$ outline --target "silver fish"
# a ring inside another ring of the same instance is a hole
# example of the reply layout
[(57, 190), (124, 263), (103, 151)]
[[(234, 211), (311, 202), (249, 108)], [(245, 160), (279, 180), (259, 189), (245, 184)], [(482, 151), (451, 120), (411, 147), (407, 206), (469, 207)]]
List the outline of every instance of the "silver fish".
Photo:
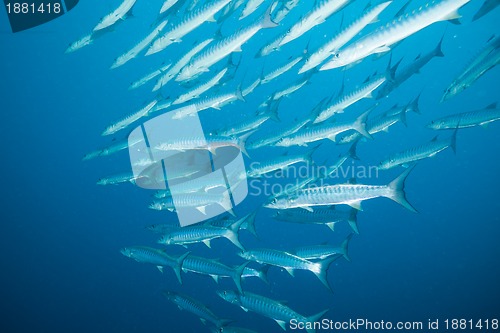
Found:
[(497, 103), (492, 103), (485, 108), (480, 110), (460, 113), (440, 118), (432, 121), (427, 127), (437, 130), (447, 129), (464, 128), (472, 127), (477, 126), (485, 126), (490, 123), (495, 121), (500, 120), (500, 109), (497, 109)]
[(361, 211), (361, 202), (367, 200), (380, 197), (386, 197), (400, 204), (411, 211), (417, 212), (406, 199), (404, 189), (404, 184), (407, 176), (414, 167), (410, 167), (399, 176), (387, 185), (337, 184), (339, 185), (330, 185), (307, 189), (298, 192), (297, 194), (286, 197), (275, 198), (270, 202), (264, 205), (265, 208), (281, 209), (302, 208), (310, 211), (314, 211), (313, 207), (320, 206), (327, 206), (345, 204)]

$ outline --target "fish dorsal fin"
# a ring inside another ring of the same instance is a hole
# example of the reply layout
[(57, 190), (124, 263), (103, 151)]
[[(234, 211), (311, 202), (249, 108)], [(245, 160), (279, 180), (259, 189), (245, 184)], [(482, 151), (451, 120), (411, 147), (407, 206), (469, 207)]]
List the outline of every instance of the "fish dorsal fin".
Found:
[(217, 284), (218, 283), (219, 277), (218, 275), (210, 275), (214, 280)]
[(210, 240), (208, 239), (204, 240), (203, 239), (203, 243), (209, 248), (211, 248)]
[(485, 107), (485, 109), (496, 109), (497, 107), (497, 102), (493, 102), (495, 103), (492, 103)]
[(294, 276), (294, 272), (293, 268), (284, 268), (293, 278)]
[(335, 226), (334, 228), (335, 222), (327, 222), (326, 224), (329, 229), (333, 231), (335, 231)]

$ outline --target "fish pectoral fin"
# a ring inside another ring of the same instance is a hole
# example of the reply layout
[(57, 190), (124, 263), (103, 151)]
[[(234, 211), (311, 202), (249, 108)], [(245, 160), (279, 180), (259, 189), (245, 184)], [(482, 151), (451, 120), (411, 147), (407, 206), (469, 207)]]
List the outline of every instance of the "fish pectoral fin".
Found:
[(163, 272), (163, 266), (157, 266), (157, 268), (162, 274)]
[(208, 239), (201, 241), (209, 248), (211, 248), (210, 240)]
[(294, 270), (291, 268), (284, 268), (293, 278), (294, 276)]
[(276, 322), (282, 329), (286, 331), (286, 322), (282, 320), (274, 319)]
[(213, 15), (207, 19), (207, 22), (216, 22), (216, 20), (214, 16)]
[(450, 13), (442, 19), (444, 20), (442, 21), (450, 21), (457, 20), (462, 17), (458, 12), (456, 9), (455, 11), (454, 11)]
[(329, 222), (325, 224), (332, 230), (330, 231), (335, 231), (334, 228), (334, 224), (336, 223), (332, 222)]
[(246, 308), (242, 306), (240, 307), (246, 312), (250, 311)]
[(310, 212), (313, 212), (313, 208), (309, 206), (302, 206), (304, 207), (299, 207), (306, 210)]
[(240, 44), (234, 51), (235, 52), (242, 52), (242, 49)]
[(219, 276), (217, 275), (210, 275), (214, 280), (217, 284), (218, 282)]
[(373, 53), (382, 53), (389, 52), (391, 50), (390, 47), (386, 46), (382, 46), (380, 47), (379, 47), (373, 50)]
[(327, 138), (333, 142), (336, 142), (336, 135), (331, 135), (327, 137)]
[(361, 211), (363, 210), (361, 205), (361, 201), (355, 201), (348, 203), (349, 206), (353, 208)]

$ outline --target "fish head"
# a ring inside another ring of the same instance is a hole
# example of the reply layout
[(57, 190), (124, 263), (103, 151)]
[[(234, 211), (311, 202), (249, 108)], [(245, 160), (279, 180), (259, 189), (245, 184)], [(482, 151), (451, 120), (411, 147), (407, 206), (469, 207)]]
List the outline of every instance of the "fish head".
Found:
[(461, 85), (453, 84), (451, 86), (446, 89), (441, 100), (441, 102), (443, 102), (447, 100), (461, 92), (464, 88)]
[(376, 167), (380, 170), (386, 170), (391, 168), (397, 165), (395, 158), (389, 158), (380, 162), (378, 167)]
[(237, 253), (237, 255), (246, 260), (251, 260), (252, 258), (252, 256), (250, 252), (246, 251), (242, 251), (242, 252)]
[(293, 203), (293, 198), (291, 197), (274, 197), (266, 204), (264, 204), (264, 207), (272, 209), (285, 209), (290, 208), (292, 203)]
[(131, 248), (126, 248), (128, 247), (124, 248), (123, 248), (120, 250), (121, 254), (122, 254), (127, 257), (132, 258), (133, 256), (133, 249)]
[(150, 209), (159, 211), (162, 210), (162, 206), (160, 202), (155, 202), (157, 201), (153, 202), (147, 207)]
[(217, 295), (223, 299), (224, 300), (232, 304), (238, 304), (239, 302), (239, 296), (237, 292), (230, 290), (223, 290), (221, 291), (217, 291)]
[(109, 184), (109, 180), (106, 178), (101, 178), (97, 181), (97, 185), (105, 185)]
[(426, 126), (429, 128), (436, 130), (445, 128), (445, 122), (442, 120), (433, 120)]

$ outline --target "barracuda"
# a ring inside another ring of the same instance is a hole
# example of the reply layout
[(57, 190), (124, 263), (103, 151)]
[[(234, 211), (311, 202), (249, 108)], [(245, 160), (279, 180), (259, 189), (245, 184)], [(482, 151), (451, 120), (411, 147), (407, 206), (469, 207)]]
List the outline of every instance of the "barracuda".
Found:
[(437, 119), (432, 121), (427, 127), (437, 130), (448, 129), (461, 128), (465, 128), (477, 126), (485, 126), (490, 123), (495, 121), (500, 120), (500, 111), (497, 107), (497, 103), (494, 103), (481, 110), (460, 113)]
[(255, 23), (245, 28), (239, 30), (233, 34), (217, 42), (205, 51), (191, 60), (191, 62), (183, 68), (179, 74), (175, 79), (177, 81), (187, 81), (196, 77), (201, 73), (209, 71), (210, 67), (224, 58), (233, 52), (237, 51), (241, 51), (241, 46), (251, 38), (260, 30), (266, 28), (271, 28), (277, 26), (270, 18), (270, 7), (261, 19)]
[(386, 81), (386, 76), (381, 77), (377, 77), (372, 80), (367, 82), (357, 89), (347, 94), (340, 96), (336, 101), (332, 103), (325, 109), (319, 112), (313, 122), (314, 124), (322, 122), (330, 118), (335, 114), (344, 112), (345, 109), (354, 104), (360, 100), (366, 98), (373, 98), (372, 92), (380, 86)]
[[(368, 132), (371, 136), (380, 132), (388, 132), (390, 127), (391, 126), (401, 121), (406, 127), (406, 113), (405, 108), (397, 108), (400, 110), (399, 113), (392, 115), (388, 115), (384, 114), (376, 118), (368, 119), (366, 127)], [(338, 139), (337, 144), (343, 144), (355, 142), (363, 137), (359, 132), (351, 131), (347, 132)]]
[(450, 147), (451, 147), (454, 152), (456, 151), (456, 139), (457, 131), (456, 129), (450, 139), (444, 140), (438, 140), (437, 136), (429, 142), (425, 144), (405, 150), (401, 152), (395, 154), (388, 157), (384, 160), (380, 162), (378, 168), (382, 170), (386, 170), (398, 166), (407, 166), (417, 161), (427, 158), (434, 157), (440, 152)]
[(182, 264), (182, 269), (185, 273), (187, 271), (210, 276), (218, 283), (219, 277), (223, 276), (232, 278), (237, 287), (239, 292), (243, 293), (241, 285), (241, 280), (243, 272), (248, 262), (234, 268), (229, 267), (215, 260), (206, 258), (189, 255), (184, 260)]
[(192, 313), (198, 317), (204, 323), (207, 321), (213, 324), (219, 329), (228, 324), (232, 320), (221, 319), (219, 318), (203, 304), (196, 300), (186, 295), (169, 291), (163, 291), (163, 295), (170, 301), (175, 304), (179, 308), (187, 311)]
[(280, 47), (298, 38), (316, 26), (322, 24), (328, 18), (333, 14), (345, 6), (351, 0), (320, 0), (312, 10), (301, 19), (297, 22), (288, 30), (286, 35), (284, 39), (280, 41)]
[(206, 137), (197, 137), (181, 138), (159, 144), (153, 148), (162, 151), (178, 151), (183, 152), (187, 150), (207, 150), (216, 156), (216, 149), (223, 147), (235, 147), (240, 149), (244, 154), (248, 156), (245, 147), (246, 140), (254, 131), (245, 134), (239, 137), (208, 136)]
[(192, 99), (200, 97), (200, 95), (217, 85), (222, 78), (226, 73), (228, 69), (225, 68), (205, 82), (193, 88), (189, 91), (181, 95), (171, 103), (174, 105), (184, 103)]
[(264, 205), (264, 207), (274, 209), (279, 209), (302, 208), (314, 212), (313, 207), (318, 206), (327, 206), (345, 204), (361, 211), (361, 202), (367, 200), (380, 197), (386, 197), (400, 204), (412, 212), (417, 212), (406, 199), (404, 189), (405, 179), (414, 167), (410, 167), (399, 176), (387, 185), (340, 184), (336, 185), (323, 186), (309, 189), (305, 189), (294, 195), (274, 199), (270, 202)]
[(281, 42), (285, 37), (287, 33), (285, 30), (285, 32), (279, 35), (269, 42), (262, 47), (255, 56), (255, 58), (260, 58), (280, 49), (280, 44)]
[(258, 9), (258, 7), (262, 5), (266, 0), (247, 0), (246, 3), (245, 7), (243, 9), (241, 14), (239, 18), (239, 20), (241, 20), (250, 15), (256, 10)]
[(214, 40), (211, 38), (197, 44), (188, 52), (183, 56), (165, 73), (160, 77), (153, 88), (153, 91), (157, 91), (164, 86), (177, 75), (180, 71), (192, 58)]
[(366, 120), (370, 111), (370, 110), (364, 113), (354, 120), (316, 125), (302, 129), (294, 134), (283, 138), (273, 145), (287, 147), (295, 145), (305, 146), (309, 143), (325, 139), (335, 141), (338, 134), (350, 130), (355, 130), (367, 138), (371, 138), (370, 134), (366, 131)]
[(368, 25), (377, 21), (378, 19), (378, 15), (393, 1), (388, 1), (372, 7), (368, 10), (360, 17), (351, 23), (343, 29), (331, 39), (308, 57), (298, 73), (301, 74), (318, 66), (352, 39)]
[(171, 67), (171, 64), (166, 64), (160, 68), (153, 71), (145, 75), (139, 79), (131, 83), (128, 89), (131, 90), (135, 89), (140, 87), (162, 74), (166, 71)]
[(399, 71), (397, 71), (399, 61), (393, 69), (388, 69), (388, 74), (389, 76), (387, 80), (378, 92), (376, 98), (379, 99), (387, 96), (394, 90), (407, 80), (413, 75), (419, 73), (422, 68), (431, 60), (435, 57), (445, 57), (441, 49), (442, 43), (444, 36), (444, 34), (440, 41), (434, 50), (426, 54), (422, 55), (419, 54), (412, 62), (411, 64)]
[[(246, 230), (256, 237), (258, 237), (256, 232), (255, 225), (255, 219), (257, 212), (258, 211), (254, 211), (253, 213), (248, 214), (243, 217), (243, 221), (239, 228), (241, 230)], [(231, 226), (237, 220), (231, 219), (215, 219), (205, 222), (206, 225), (217, 227), (227, 228)]]
[(142, 246), (125, 247), (120, 251), (123, 255), (130, 258), (142, 263), (146, 263), (155, 265), (163, 273), (163, 267), (169, 266), (173, 269), (177, 277), (178, 281), (182, 284), (182, 279), (180, 274), (183, 263), (186, 258), (189, 254), (189, 252), (186, 253), (177, 257), (173, 257), (166, 254), (163, 250)]
[(480, 52), (465, 69), (452, 83), (445, 92), (442, 98), (441, 103), (458, 94), (469, 87), (478, 79), (488, 71), (500, 63), (500, 37), (496, 37), (485, 47)]
[[(293, 320), (303, 323), (309, 323), (318, 322), (319, 320), (328, 310), (325, 310), (309, 317), (302, 316), (290, 308), (284, 305), (279, 302), (263, 296), (247, 292), (243, 295), (233, 291), (227, 290), (225, 291), (217, 291), (217, 294), (226, 301), (241, 308), (246, 311), (251, 311), (274, 320), (282, 329), (286, 331), (286, 325)], [(310, 328), (305, 330), (309, 333), (314, 333), (316, 329)]]
[(278, 142), (281, 138), (289, 136), (295, 133), (305, 126), (306, 124), (310, 122), (310, 119), (305, 119), (301, 120), (298, 120), (290, 127), (274, 135), (250, 142), (247, 146), (247, 149), (255, 149), (271, 145), (274, 143)]
[(230, 0), (214, 0), (205, 4), (197, 10), (189, 11), (180, 21), (177, 25), (173, 26), (163, 35), (154, 41), (146, 53), (146, 55), (150, 55), (162, 51), (168, 46), (173, 43), (180, 43), (185, 35), (192, 31), (202, 24), (207, 21), (214, 21), (213, 16), (229, 3), (232, 1)]
[(264, 84), (269, 82), (287, 72), (303, 59), (303, 58), (304, 57), (300, 56), (295, 58), (290, 57), (288, 62), (272, 71), (269, 73), (263, 76), (261, 80), (261, 84)]
[(318, 224), (325, 225), (333, 231), (335, 230), (335, 224), (346, 221), (355, 233), (359, 233), (357, 222), (357, 210), (353, 208), (349, 211), (344, 211), (331, 208), (327, 209), (316, 209), (312, 212), (304, 209), (294, 209), (279, 211), (272, 217), (279, 221), (304, 224)]
[(316, 262), (312, 262), (301, 258), (295, 255), (286, 252), (273, 249), (258, 249), (239, 253), (238, 255), (246, 260), (254, 261), (255, 262), (266, 265), (270, 265), (280, 267), (284, 269), (292, 276), (294, 276), (294, 270), (308, 270), (315, 274), (325, 287), (331, 290), (331, 288), (327, 280), (327, 272), (329, 265), (337, 258), (329, 258)]
[(353, 234), (350, 234), (341, 244), (340, 246), (334, 246), (327, 244), (315, 245), (298, 247), (291, 252), (298, 256), (307, 260), (321, 260), (333, 256), (339, 257), (341, 256), (348, 261), (350, 260), (348, 253), (348, 249), (349, 243), (352, 238)]
[(219, 204), (225, 211), (232, 212), (231, 208), (232, 208), (228, 192), (222, 194), (196, 193), (173, 193), (176, 194), (172, 197), (167, 197), (161, 200), (155, 201), (150, 205), (149, 209), (160, 210), (167, 210), (172, 212), (176, 211), (180, 208), (192, 208), (196, 209), (205, 215), (206, 213), (206, 207), (215, 204)]
[(138, 111), (130, 115), (125, 118), (120, 120), (106, 128), (101, 135), (104, 136), (110, 135), (115, 133), (126, 128), (136, 121), (143, 117), (148, 116), (150, 112), (156, 105), (158, 101), (155, 99), (145, 106)]
[(203, 242), (207, 247), (211, 247), (210, 240), (223, 237), (226, 238), (239, 248), (243, 249), (238, 237), (239, 227), (245, 220), (241, 219), (234, 222), (229, 228), (224, 228), (201, 225), (196, 225), (175, 230), (163, 236), (157, 243), (168, 245), (183, 245)]
[(458, 9), (471, 0), (443, 0), (441, 1), (433, 1), (424, 5), (413, 11), (409, 14), (405, 14), (390, 22), (371, 33), (349, 45), (335, 54), (332, 60), (323, 65), (319, 70), (327, 70), (341, 67), (356, 63), (373, 54), (388, 52), (391, 46), (427, 27), (434, 23), (441, 21), (455, 20), (459, 18)]
[(118, 57), (113, 63), (109, 69), (113, 69), (121, 66), (137, 56), (140, 52), (150, 44), (152, 40), (156, 38), (161, 32), (164, 28), (168, 21), (169, 20), (164, 20), (166, 21), (161, 22), (158, 26), (154, 28), (152, 32), (127, 52)]
[(251, 168), (247, 171), (247, 176), (254, 178), (260, 177), (266, 174), (279, 170), (283, 170), (294, 164), (303, 162), (310, 166), (313, 163), (312, 158), (313, 153), (319, 148), (319, 144), (308, 152), (300, 155), (294, 155), (290, 156), (286, 155), (268, 160), (263, 162), (260, 162), (256, 165), (252, 164)]
[(100, 30), (110, 27), (120, 21), (125, 19), (131, 15), (131, 11), (137, 0), (124, 0), (119, 7), (109, 14), (102, 18), (95, 28), (93, 30), (94, 32)]
[(235, 92), (225, 93), (215, 95), (200, 99), (199, 101), (177, 109), (173, 110), (174, 114), (171, 119), (181, 119), (188, 116), (193, 116), (199, 112), (210, 108), (215, 109), (220, 109), (222, 105), (229, 101), (238, 100), (245, 101), (245, 100), (239, 87)]

